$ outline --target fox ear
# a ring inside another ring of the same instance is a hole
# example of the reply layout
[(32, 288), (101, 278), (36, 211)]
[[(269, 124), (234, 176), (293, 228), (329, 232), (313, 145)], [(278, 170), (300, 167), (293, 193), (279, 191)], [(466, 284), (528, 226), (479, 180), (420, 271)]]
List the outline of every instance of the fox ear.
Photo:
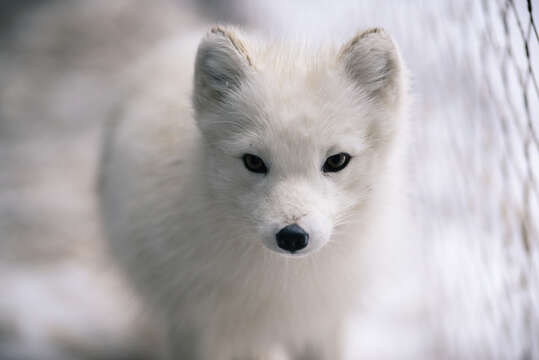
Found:
[(387, 103), (399, 103), (404, 85), (402, 65), (399, 53), (390, 36), (381, 29), (377, 28), (373, 28), (359, 33), (341, 48), (338, 57), (339, 61), (344, 65), (345, 72), (354, 81), (358, 88), (364, 91), (369, 98), (380, 98)]
[(206, 36), (201, 42), (198, 48), (195, 64), (194, 83), (193, 102), (195, 110), (198, 112), (217, 109), (229, 94), (238, 90), (246, 75), (248, 68), (252, 66), (252, 62), (242, 42), (234, 32), (226, 28), (220, 27), (215, 27), (210, 30)]

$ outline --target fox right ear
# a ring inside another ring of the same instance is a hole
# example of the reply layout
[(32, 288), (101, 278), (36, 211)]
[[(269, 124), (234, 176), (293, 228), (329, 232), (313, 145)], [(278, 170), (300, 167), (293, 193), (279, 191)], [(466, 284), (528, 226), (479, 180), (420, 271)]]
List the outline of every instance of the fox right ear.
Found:
[(346, 73), (354, 82), (368, 97), (381, 99), (388, 104), (392, 105), (399, 104), (402, 97), (404, 86), (403, 65), (398, 50), (391, 38), (384, 30), (378, 28), (374, 28), (359, 33), (341, 48), (338, 58), (343, 65)]
[(233, 31), (227, 28), (219, 27), (213, 27), (199, 45), (196, 57), (194, 79), (193, 104), (196, 112), (213, 111), (217, 110), (224, 101), (228, 95), (238, 90), (246, 75), (248, 68), (252, 66), (252, 62), (243, 43)]

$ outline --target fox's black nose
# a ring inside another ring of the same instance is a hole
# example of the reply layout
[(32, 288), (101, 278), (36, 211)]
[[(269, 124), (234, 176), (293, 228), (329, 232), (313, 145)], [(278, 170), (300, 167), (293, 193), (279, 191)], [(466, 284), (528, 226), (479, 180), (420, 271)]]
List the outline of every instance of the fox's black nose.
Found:
[(295, 224), (291, 224), (281, 229), (276, 235), (277, 244), (280, 248), (289, 252), (293, 253), (306, 247), (308, 243), (309, 234), (304, 231), (299, 225)]

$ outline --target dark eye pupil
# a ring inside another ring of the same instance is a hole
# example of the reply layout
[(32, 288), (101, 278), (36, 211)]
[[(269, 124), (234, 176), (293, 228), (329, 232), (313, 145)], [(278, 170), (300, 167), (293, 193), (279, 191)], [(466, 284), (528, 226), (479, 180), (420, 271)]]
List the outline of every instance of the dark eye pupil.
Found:
[(323, 167), (323, 171), (326, 172), (336, 172), (341, 170), (347, 166), (349, 161), (350, 161), (351, 156), (345, 153), (340, 153), (335, 155), (328, 157)]
[(244, 164), (247, 169), (252, 172), (259, 173), (266, 173), (267, 169), (262, 159), (255, 155), (249, 154), (245, 154), (243, 157)]
[(337, 167), (343, 164), (345, 159), (344, 154), (340, 154), (332, 156), (331, 156), (328, 160), (331, 166)]

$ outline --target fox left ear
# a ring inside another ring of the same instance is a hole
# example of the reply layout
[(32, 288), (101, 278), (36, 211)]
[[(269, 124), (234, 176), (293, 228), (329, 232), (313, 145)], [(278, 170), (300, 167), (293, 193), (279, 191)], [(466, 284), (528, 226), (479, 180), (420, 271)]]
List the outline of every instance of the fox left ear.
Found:
[(245, 79), (247, 74), (252, 66), (252, 61), (243, 43), (234, 29), (226, 27), (216, 26), (209, 31), (198, 47), (195, 64), (193, 102), (195, 110), (200, 112), (219, 108), (229, 95), (238, 90)]
[(378, 28), (374, 28), (359, 33), (341, 48), (337, 59), (344, 65), (345, 72), (368, 97), (374, 99), (380, 99), (387, 104), (397, 106), (400, 102), (403, 94), (404, 86), (403, 66), (401, 60), (398, 50), (391, 38), (384, 30)]

